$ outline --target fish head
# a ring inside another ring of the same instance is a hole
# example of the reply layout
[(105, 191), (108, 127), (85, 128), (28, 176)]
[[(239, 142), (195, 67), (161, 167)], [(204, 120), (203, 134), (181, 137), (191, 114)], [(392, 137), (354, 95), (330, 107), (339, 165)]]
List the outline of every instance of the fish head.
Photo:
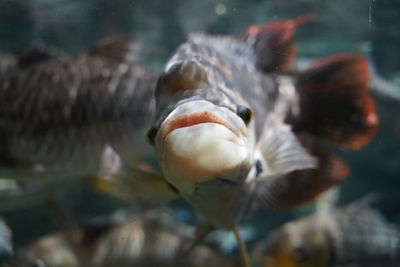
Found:
[(266, 241), (262, 242), (256, 249), (255, 256), (260, 266), (267, 267), (319, 267), (328, 266), (329, 257), (328, 248), (328, 240), (323, 230), (319, 227), (309, 220), (297, 220), (299, 221), (290, 222), (275, 230), (267, 237)]
[[(235, 186), (245, 181), (254, 166), (255, 128), (250, 107), (240, 95), (209, 84), (205, 79), (206, 75), (196, 74), (187, 75), (183, 78), (179, 76), (175, 79), (185, 79), (190, 76), (197, 81), (176, 83), (170, 81), (175, 72), (173, 70), (167, 73), (167, 78), (158, 83), (158, 89), (156, 93), (158, 116), (159, 120), (154, 123), (154, 127), (149, 132), (149, 136), (155, 147), (155, 152), (165, 178), (171, 184), (178, 190), (180, 194), (201, 211), (203, 206), (211, 204), (204, 200), (219, 202), (222, 193), (227, 199), (229, 194)], [(203, 70), (196, 66), (198, 72)], [(179, 70), (180, 75), (186, 71)], [(203, 210), (207, 217), (209, 212)], [(183, 88), (175, 89), (181, 85)], [(194, 66), (186, 66), (187, 69)]]
[(194, 192), (196, 184), (210, 181), (217, 178), (227, 180), (236, 183), (245, 179), (252, 166), (252, 139), (244, 120), (233, 111), (226, 107), (222, 107), (205, 100), (193, 100), (179, 105), (168, 115), (161, 125), (155, 142), (156, 154), (166, 178), (181, 191), (189, 194)]

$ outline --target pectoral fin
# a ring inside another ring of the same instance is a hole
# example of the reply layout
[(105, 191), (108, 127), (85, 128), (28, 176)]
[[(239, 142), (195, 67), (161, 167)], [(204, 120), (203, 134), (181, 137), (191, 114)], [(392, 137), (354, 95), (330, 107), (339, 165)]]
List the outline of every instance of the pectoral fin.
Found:
[(317, 167), (309, 168), (297, 169), (284, 173), (278, 173), (267, 175), (258, 179), (258, 183), (255, 187), (256, 202), (260, 202), (255, 206), (266, 208), (272, 210), (283, 210), (290, 209), (313, 200), (322, 192), (331, 188), (346, 178), (349, 172), (348, 166), (338, 158), (328, 152), (316, 143), (301, 137), (301, 142), (303, 149), (308, 151), (314, 160), (318, 161)]
[(90, 185), (101, 192), (112, 195), (125, 200), (131, 200), (137, 198), (147, 201), (168, 201), (178, 196), (177, 191), (160, 175), (150, 169), (139, 166), (135, 167), (127, 166), (115, 152), (109, 147), (104, 154), (102, 160), (102, 165), (98, 175), (89, 179)]
[(309, 153), (305, 149), (294, 134), (289, 126), (285, 124), (277, 117), (271, 114), (267, 119), (263, 133), (257, 146), (263, 157), (264, 162), (263, 166), (264, 170), (263, 172), (267, 175), (280, 174), (288, 173), (297, 170), (316, 168), (318, 163), (314, 157)]

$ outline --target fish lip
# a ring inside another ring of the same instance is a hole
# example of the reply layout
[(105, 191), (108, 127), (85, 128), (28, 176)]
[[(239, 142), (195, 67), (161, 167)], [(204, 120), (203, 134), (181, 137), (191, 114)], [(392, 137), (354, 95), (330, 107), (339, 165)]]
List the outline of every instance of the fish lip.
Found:
[(216, 114), (212, 112), (205, 110), (200, 111), (196, 111), (186, 114), (179, 115), (175, 118), (171, 120), (167, 121), (163, 128), (161, 135), (163, 141), (169, 134), (175, 130), (182, 128), (189, 127), (201, 124), (208, 123), (213, 123), (218, 124), (223, 126), (235, 134), (237, 137), (241, 136), (240, 132), (230, 125), (227, 121)]

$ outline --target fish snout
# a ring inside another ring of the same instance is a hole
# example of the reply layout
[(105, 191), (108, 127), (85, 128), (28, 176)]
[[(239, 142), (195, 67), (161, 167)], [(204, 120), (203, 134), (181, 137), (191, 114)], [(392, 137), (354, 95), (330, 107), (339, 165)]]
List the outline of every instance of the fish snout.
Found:
[(249, 134), (245, 124), (235, 113), (228, 109), (219, 107), (207, 101), (192, 101), (178, 106), (163, 122), (158, 132), (156, 139), (156, 150), (159, 161), (161, 164), (164, 174), (169, 181), (179, 188), (181, 184), (186, 183), (206, 182), (218, 176), (223, 176), (245, 165), (247, 166), (251, 156), (250, 147), (248, 139)]

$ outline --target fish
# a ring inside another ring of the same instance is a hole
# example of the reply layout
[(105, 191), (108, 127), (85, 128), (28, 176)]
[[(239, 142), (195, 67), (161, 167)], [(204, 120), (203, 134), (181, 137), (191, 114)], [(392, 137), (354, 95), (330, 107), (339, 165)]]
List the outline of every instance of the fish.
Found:
[(188, 234), (192, 231), (189, 226), (183, 225), (173, 220), (157, 218), (163, 213), (158, 210), (158, 215), (150, 214), (142, 214), (119, 221), (102, 221), (52, 234), (43, 237), (29, 245), (18, 253), (16, 257), (4, 264), (8, 267), (41, 266), (56, 267), (60, 266), (81, 267), (144, 266), (163, 266), (167, 267), (176, 266), (194, 267), (207, 266), (234, 267), (239, 266), (239, 261), (234, 257), (225, 256), (208, 245), (199, 245), (193, 250), (190, 258), (185, 258), (178, 262), (175, 260), (190, 242), (191, 238)]
[(360, 55), (339, 54), (316, 60), (311, 67), (300, 73), (290, 73), (290, 67), (295, 57), (294, 34), (296, 27), (313, 19), (312, 15), (306, 15), (285, 21), (274, 21), (249, 27), (240, 35), (213, 36), (202, 33), (190, 35), (185, 43), (181, 45), (167, 63), (157, 83), (155, 94), (156, 106), (155, 120), (148, 133), (149, 140), (154, 145), (156, 156), (165, 178), (183, 198), (204, 215), (205, 219), (214, 227), (232, 230), (235, 234), (245, 266), (250, 266), (246, 249), (236, 227), (244, 217), (256, 209), (281, 210), (290, 209), (313, 199), (319, 194), (342, 181), (350, 171), (347, 165), (320, 145), (319, 140), (343, 149), (356, 150), (367, 144), (375, 134), (378, 122), (373, 101), (368, 92), (369, 75), (367, 61)]
[[(124, 38), (110, 38), (98, 42), (89, 49), (74, 57), (49, 46), (33, 47), (24, 50), (15, 57), (13, 67), (4, 75), (0, 76), (0, 177), (17, 181), (21, 190), (13, 198), (22, 198), (30, 195), (39, 196), (50, 188), (67, 188), (69, 184), (82, 179), (87, 180), (89, 185), (103, 192), (123, 198), (136, 193), (143, 196), (149, 192), (148, 188), (163, 188), (155, 194), (150, 194), (147, 198), (154, 198), (166, 192), (167, 196), (174, 194), (162, 178), (153, 171), (142, 172), (141, 169), (153, 170), (151, 161), (152, 147), (145, 142), (145, 135), (153, 116), (154, 102), (153, 98), (154, 88), (158, 75), (156, 71), (138, 62), (138, 43)], [(132, 184), (124, 185), (124, 181), (130, 182), (132, 176), (143, 177)], [(13, 199), (7, 195), (1, 196), (3, 207), (9, 199), (12, 204)], [(126, 188), (132, 189), (128, 194)], [(146, 183), (141, 182), (145, 178)]]
[(253, 252), (256, 266), (271, 267), (275, 266), (284, 267), (301, 267), (343, 266), (347, 264), (352, 264), (364, 266), (394, 266), (400, 262), (400, 228), (396, 225), (387, 221), (383, 216), (374, 206), (376, 202), (376, 195), (368, 195), (343, 207), (336, 208), (331, 212), (317, 213), (288, 222), (268, 234), (266, 238), (258, 243)]
[(174, 188), (214, 226), (232, 230), (248, 212), (260, 208), (275, 210), (289, 209), (312, 199), (320, 193), (343, 180), (350, 171), (345, 163), (321, 146), (320, 141), (340, 148), (352, 150), (361, 148), (368, 143), (376, 131), (378, 121), (373, 101), (368, 92), (369, 73), (366, 60), (359, 55), (339, 54), (316, 60), (311, 67), (300, 73), (290, 73), (290, 66), (295, 57), (294, 34), (296, 27), (312, 19), (310, 14), (292, 20), (268, 22), (260, 25), (252, 25), (239, 35), (212, 36), (202, 33), (190, 35), (185, 43), (181, 45), (167, 63), (157, 83), (155, 94), (156, 108), (155, 120), (148, 133), (150, 142), (154, 144), (155, 152), (165, 178)]
[(57, 56), (43, 57), (0, 79), (0, 177), (30, 180), (34, 179), (51, 180), (56, 184), (61, 180), (87, 179), (97, 188), (110, 194), (129, 196), (144, 186), (145, 195), (151, 198), (164, 197), (168, 199), (182, 197), (203, 214), (207, 222), (214, 227), (233, 230), (244, 257), (246, 253), (236, 226), (256, 209), (283, 210), (295, 207), (313, 199), (322, 192), (341, 182), (350, 171), (345, 163), (326, 149), (325, 145), (351, 150), (359, 149), (369, 143), (377, 130), (378, 121), (373, 100), (368, 93), (369, 74), (366, 60), (360, 55), (340, 54), (316, 60), (310, 67), (300, 72), (290, 71), (295, 55), (294, 35), (296, 27), (313, 19), (309, 14), (298, 18), (252, 25), (237, 35), (212, 36), (204, 33), (192, 34), (172, 55), (161, 74), (156, 72), (132, 59), (130, 43), (103, 44), (106, 49), (96, 48), (75, 57)]
[(14, 56), (8, 54), (2, 53), (0, 53), (0, 76), (5, 75), (9, 72), (14, 70), (16, 67), (16, 60)]
[(0, 258), (5, 257), (11, 256), (14, 253), (12, 239), (12, 234), (11, 230), (4, 220), (5, 219), (0, 218)]
[[(124, 143), (124, 137), (118, 135), (118, 127), (125, 124), (127, 130), (131, 120), (135, 123), (135, 129), (139, 132), (142, 124), (148, 121), (146, 109), (151, 108), (152, 83), (155, 79), (155, 73), (141, 65), (128, 64), (128, 62), (114, 59), (97, 49), (98, 53), (85, 53), (75, 58), (47, 55), (39, 50), (23, 55), (21, 62), (24, 67), (1, 79), (1, 132), (2, 166), (11, 168), (40, 173), (42, 168), (49, 172), (53, 170), (72, 169), (80, 161), (86, 170), (98, 162), (105, 145), (111, 143), (111, 139), (117, 139)], [(136, 98), (149, 103), (146, 107), (138, 107), (129, 103), (137, 102)], [(145, 88), (141, 90), (135, 90), (136, 86)], [(6, 173), (1, 175), (7, 177)]]

